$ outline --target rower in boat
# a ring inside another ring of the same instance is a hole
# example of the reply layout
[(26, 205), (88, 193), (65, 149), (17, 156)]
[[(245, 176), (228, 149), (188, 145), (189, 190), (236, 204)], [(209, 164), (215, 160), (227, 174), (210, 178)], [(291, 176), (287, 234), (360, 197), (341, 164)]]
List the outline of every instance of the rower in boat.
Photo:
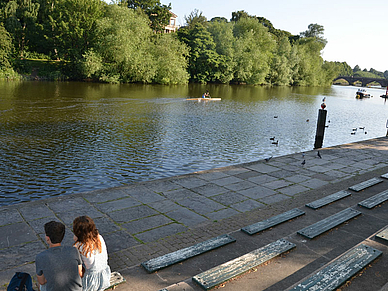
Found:
[(210, 95), (209, 90), (207, 90), (202, 96), (202, 98), (211, 98)]

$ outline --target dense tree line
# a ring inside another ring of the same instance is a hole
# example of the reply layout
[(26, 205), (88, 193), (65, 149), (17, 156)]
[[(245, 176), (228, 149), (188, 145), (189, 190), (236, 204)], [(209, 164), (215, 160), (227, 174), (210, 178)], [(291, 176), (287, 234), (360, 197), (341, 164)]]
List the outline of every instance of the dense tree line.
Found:
[(0, 76), (12, 76), (14, 72), (27, 73), (32, 69), (25, 60), (38, 59), (57, 64), (52, 66), (56, 70), (54, 75), (79, 80), (87, 78), (104, 82), (130, 82), (172, 84), (182, 84), (190, 81), (204, 83), (208, 82), (305, 86), (316, 86), (329, 85), (334, 78), (341, 74), (353, 74), (353, 70), (345, 63), (325, 62), (320, 55), (327, 42), (323, 37), (324, 28), (317, 24), (310, 24), (307, 30), (297, 35), (292, 35), (288, 32), (274, 28), (270, 21), (262, 17), (251, 16), (244, 11), (233, 12), (231, 21), (224, 18), (214, 18), (209, 21), (196, 9), (186, 19), (187, 24), (176, 33), (168, 34), (161, 33), (169, 21), (171, 5), (162, 5), (159, 0), (118, 0), (109, 5), (101, 0), (0, 0)]

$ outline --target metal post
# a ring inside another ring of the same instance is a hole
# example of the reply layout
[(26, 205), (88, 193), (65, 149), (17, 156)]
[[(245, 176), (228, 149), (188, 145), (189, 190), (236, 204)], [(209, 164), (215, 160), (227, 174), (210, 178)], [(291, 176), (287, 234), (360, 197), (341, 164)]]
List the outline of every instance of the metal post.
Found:
[[(388, 118), (387, 121), (386, 125), (387, 131), (386, 136), (388, 136)], [(388, 88), (388, 87), (387, 86), (387, 88)], [(387, 90), (388, 92), (388, 89)]]
[(327, 111), (323, 109), (319, 109), (317, 125), (316, 134), (315, 140), (314, 149), (321, 148), (323, 143), (325, 127), (326, 121)]

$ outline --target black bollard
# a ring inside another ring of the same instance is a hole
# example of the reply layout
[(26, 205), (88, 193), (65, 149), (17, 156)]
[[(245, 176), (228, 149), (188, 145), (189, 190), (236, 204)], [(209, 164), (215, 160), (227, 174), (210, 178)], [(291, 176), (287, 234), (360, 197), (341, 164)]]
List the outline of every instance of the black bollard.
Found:
[(319, 109), (317, 125), (316, 134), (315, 140), (314, 149), (321, 148), (323, 143), (325, 127), (326, 121), (327, 111), (323, 109)]

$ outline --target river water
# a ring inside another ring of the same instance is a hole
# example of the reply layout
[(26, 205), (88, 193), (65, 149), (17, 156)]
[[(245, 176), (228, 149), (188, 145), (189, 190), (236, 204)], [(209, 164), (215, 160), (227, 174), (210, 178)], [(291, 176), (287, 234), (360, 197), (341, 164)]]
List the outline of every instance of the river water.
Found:
[[(318, 110), (324, 96), (327, 104), (327, 125), (323, 147), (385, 136), (388, 105), (380, 95), (384, 93), (384, 89), (368, 89), (373, 98), (359, 100), (355, 98), (356, 87), (299, 88), (279, 87), (272, 88), (238, 85), (201, 85), (193, 84), (181, 86), (137, 85), (130, 84), (120, 85), (68, 82), (12, 82), (0, 81), (0, 205), (6, 205), (48, 197), (88, 191), (155, 179), (262, 159), (267, 157), (312, 150), (314, 145)], [(213, 97), (220, 97), (221, 101), (202, 102), (186, 101), (187, 98), (200, 96), (208, 89)], [(273, 145), (269, 137), (275, 137), (279, 144)], [(356, 134), (352, 135), (352, 128), (358, 128)]]

